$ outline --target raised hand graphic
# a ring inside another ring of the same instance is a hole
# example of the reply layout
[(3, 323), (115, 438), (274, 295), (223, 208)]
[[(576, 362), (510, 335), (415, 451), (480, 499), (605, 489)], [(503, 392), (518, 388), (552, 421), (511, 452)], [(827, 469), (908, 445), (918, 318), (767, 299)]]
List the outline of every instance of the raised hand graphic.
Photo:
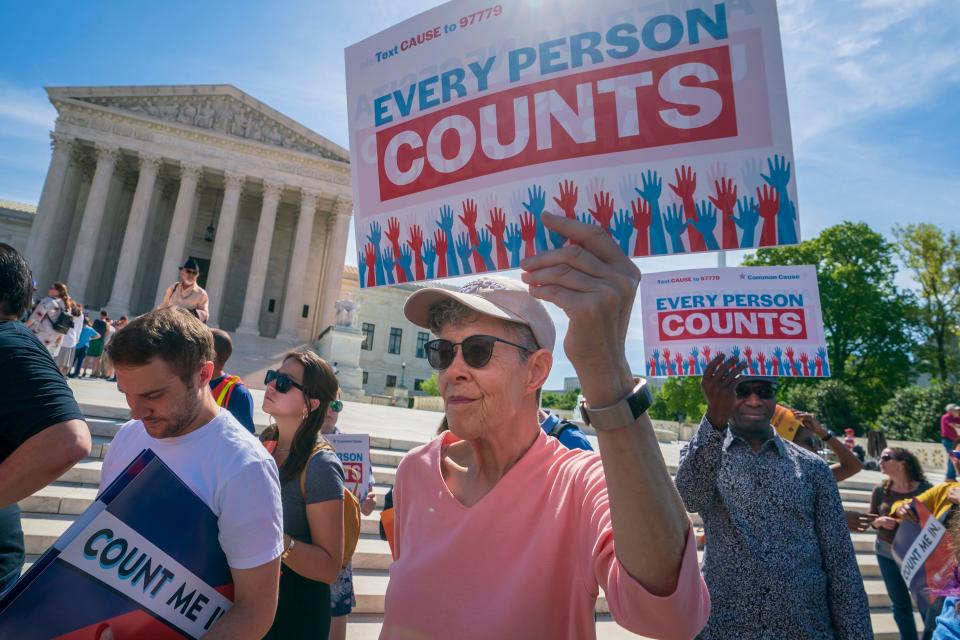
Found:
[(637, 198), (631, 202), (633, 225), (637, 233), (633, 256), (646, 256), (650, 254), (649, 243), (649, 231), (651, 223), (651, 208), (649, 204), (641, 198)]
[(552, 245), (554, 249), (559, 249), (566, 245), (568, 239), (561, 234), (552, 230), (548, 230), (548, 236)]
[(798, 356), (802, 366), (802, 372), (804, 376), (810, 376), (809, 369), (809, 357), (807, 353), (803, 352)]
[(656, 368), (655, 369), (656, 375), (663, 375), (663, 370), (660, 363), (660, 353), (658, 349), (654, 349), (652, 352), (652, 357), (656, 364)]
[(780, 367), (782, 359), (782, 349), (778, 346), (772, 350), (772, 358), (771, 362), (772, 368), (772, 374), (770, 375), (776, 376), (780, 375)]
[(687, 357), (686, 373), (689, 375), (693, 375), (699, 368), (696, 357), (692, 354)]
[(618, 213), (614, 216), (613, 222), (612, 235), (618, 242), (622, 251), (628, 256), (631, 255), (630, 250), (630, 242), (634, 228), (633, 217), (624, 209), (620, 209)]
[(423, 247), (423, 235), (421, 227), (415, 224), (410, 227), (409, 234), (410, 238), (407, 243), (414, 253), (415, 257), (415, 263), (416, 279), (421, 280), (425, 279), (422, 251)]
[(405, 245), (401, 247), (401, 251), (398, 260), (398, 264), (401, 270), (398, 274), (403, 274), (404, 278), (400, 279), (400, 282), (405, 282), (413, 280), (413, 274), (411, 270), (413, 255), (409, 247)]
[(823, 377), (829, 377), (830, 375), (829, 360), (828, 362), (827, 352), (825, 348), (821, 346), (817, 351), (817, 355), (823, 362)]
[(516, 223), (512, 223), (506, 228), (505, 243), (504, 243), (510, 254), (510, 268), (518, 268), (520, 263), (521, 257), (522, 239), (520, 226)]
[(739, 361), (740, 359), (740, 350), (739, 346), (733, 346), (731, 349), (731, 356)]
[(362, 286), (366, 286), (366, 265), (364, 261), (364, 256), (362, 251), (358, 251), (357, 253), (358, 263), (358, 281)]
[(598, 225), (602, 227), (607, 233), (612, 235), (610, 230), (611, 220), (614, 214), (614, 204), (612, 196), (608, 192), (602, 191), (594, 195), (595, 204), (594, 209), (587, 209), (593, 217)]
[[(453, 209), (448, 205), (443, 205), (440, 209), (440, 219), (437, 223), (439, 228), (444, 232), (446, 249), (445, 253), (446, 261), (446, 266), (450, 276), (456, 276), (461, 275), (457, 262), (455, 250), (455, 243), (453, 235), (454, 216)], [(439, 252), (440, 243), (438, 240), (437, 244)]]
[(759, 220), (759, 210), (755, 200), (751, 197), (744, 196), (737, 202), (737, 210), (740, 217), (734, 217), (734, 222), (742, 231), (740, 242), (740, 248), (751, 248), (755, 246), (755, 230)]
[(383, 270), (383, 264), (380, 255), (381, 228), (378, 222), (372, 222), (370, 226), (370, 232), (367, 237), (370, 244), (374, 246), (375, 250), (375, 278), (377, 284), (384, 284), (386, 281)]
[[(696, 176), (692, 168), (683, 165), (675, 170), (676, 185), (669, 185), (676, 195), (682, 201), (684, 213), (688, 222), (695, 222), (697, 215), (695, 202)], [(696, 228), (691, 226), (688, 231), (691, 252), (705, 250), (706, 246), (702, 236)]]
[(752, 194), (765, 183), (761, 176), (762, 168), (760, 161), (755, 157), (747, 160), (741, 170), (741, 177), (745, 193)]
[(576, 208), (578, 201), (578, 188), (572, 180), (565, 180), (559, 184), (559, 197), (553, 197), (554, 201), (567, 218), (574, 219), (577, 217)]
[(791, 375), (797, 375), (798, 372), (794, 368), (794, 350), (792, 346), (788, 346), (785, 351), (787, 368), (791, 370)]
[(698, 375), (702, 374), (702, 369), (700, 365), (699, 353), (699, 349), (695, 346), (691, 348), (691, 355), (694, 360), (695, 365), (694, 369), (694, 373)]
[[(388, 221), (386, 237), (391, 243), (394, 257), (398, 259), (400, 255), (400, 227), (398, 218), (392, 216)], [(397, 264), (397, 280), (401, 283), (407, 282), (406, 274), (402, 270), (399, 264)]]
[[(476, 202), (472, 199), (467, 199), (462, 204), (463, 215), (459, 219), (467, 229), (471, 246), (476, 248), (478, 244), (478, 235), (476, 226), (477, 218), (477, 207)], [(484, 264), (481, 257), (475, 253), (473, 254), (474, 266), (474, 272), (479, 273), (484, 271)]]
[(779, 198), (777, 192), (772, 188), (765, 185), (762, 189), (758, 189), (757, 194), (759, 205), (758, 207), (759, 215), (763, 220), (759, 245), (761, 247), (774, 246), (777, 244), (776, 230), (776, 219), (779, 208)]
[(704, 345), (701, 350), (701, 353), (708, 363), (711, 358), (712, 351), (709, 345)]
[(745, 357), (748, 364), (748, 369), (750, 373), (756, 375), (756, 369), (755, 362), (752, 358), (752, 348), (748, 345), (744, 347), (743, 353)]
[(624, 174), (618, 184), (619, 195), (622, 202), (631, 202), (635, 196), (636, 185), (638, 184), (639, 180), (638, 176), (629, 174)]
[(529, 257), (536, 254), (536, 249), (535, 245), (536, 239), (536, 222), (531, 214), (521, 214), (520, 218), (521, 224), (521, 234), (523, 238), (525, 247), (524, 257)]
[(768, 158), (767, 162), (768, 168), (768, 175), (761, 176), (766, 183), (776, 189), (780, 204), (777, 220), (777, 237), (782, 244), (793, 244), (797, 242), (796, 219), (796, 213), (795, 206), (789, 198), (788, 187), (791, 175), (791, 164), (787, 162), (784, 156), (774, 155), (773, 158)]
[(734, 209), (737, 202), (737, 188), (732, 179), (722, 178), (714, 183), (715, 189), (715, 196), (708, 197), (714, 206), (722, 213), (722, 249), (735, 249), (739, 247), (736, 225), (734, 221)]
[(395, 284), (394, 273), (394, 256), (391, 248), (384, 248), (381, 252), (381, 263), (383, 264), (384, 270), (388, 284)]
[(546, 230), (542, 222), (541, 218), (546, 202), (546, 198), (544, 190), (538, 184), (528, 188), (528, 201), (523, 203), (524, 208), (533, 218), (535, 222), (536, 230), (535, 242), (537, 251), (548, 251), (546, 234)]
[(448, 242), (446, 233), (441, 228), (434, 231), (434, 238), (438, 261), (436, 277), (441, 278), (448, 276), (447, 262), (448, 248)]
[(656, 358), (651, 356), (647, 364), (647, 377), (659, 375), (658, 368), (658, 364)]
[(487, 229), (482, 229), (479, 234), (478, 242), (476, 247), (475, 254), (479, 255), (486, 271), (494, 271), (496, 268), (492, 259), (493, 239), (490, 233)]
[(676, 370), (678, 375), (684, 375), (684, 358), (683, 354), (679, 352), (675, 354), (674, 360), (676, 365)]
[(687, 227), (688, 223), (683, 221), (683, 209), (675, 204), (667, 207), (664, 216), (664, 224), (666, 231), (670, 238), (673, 253), (685, 253), (685, 249), (682, 237)]
[(504, 241), (504, 235), (506, 228), (506, 218), (502, 208), (495, 207), (490, 210), (490, 222), (486, 227), (495, 239), (495, 243), (497, 256), (497, 269), (505, 269), (510, 267), (506, 247)]
[(369, 288), (384, 283), (381, 279), (379, 282), (376, 278), (376, 266), (379, 258), (376, 246), (371, 243), (367, 243), (365, 247), (365, 253), (364, 258), (367, 270), (367, 279), (366, 284)]
[(819, 356), (815, 356), (814, 362), (815, 366), (815, 376), (819, 377), (823, 377), (823, 368), (824, 360)]
[(719, 248), (715, 234), (715, 230), (717, 219), (717, 212), (713, 205), (705, 201), (701, 201), (700, 205), (696, 205), (697, 211), (697, 217), (690, 224), (697, 229), (704, 241), (707, 250), (718, 250)]
[(474, 251), (469, 240), (469, 237), (467, 233), (460, 233), (457, 238), (456, 243), (456, 252), (460, 259), (462, 270), (464, 275), (468, 275), (472, 274), (470, 263), (470, 258)]
[(757, 359), (759, 363), (759, 367), (760, 375), (768, 375), (766, 364), (766, 353), (762, 351), (757, 354)]
[(437, 256), (437, 252), (434, 241), (431, 239), (427, 239), (423, 246), (423, 262), (426, 268), (425, 279), (432, 279), (436, 277), (435, 275), (434, 266)]

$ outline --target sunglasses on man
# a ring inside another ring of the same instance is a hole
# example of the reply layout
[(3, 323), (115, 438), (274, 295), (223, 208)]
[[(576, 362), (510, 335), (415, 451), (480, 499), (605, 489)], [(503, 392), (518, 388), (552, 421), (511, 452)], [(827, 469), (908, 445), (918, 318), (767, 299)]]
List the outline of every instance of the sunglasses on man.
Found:
[(758, 398), (765, 400), (773, 399), (775, 396), (774, 387), (768, 383), (751, 384), (742, 384), (737, 386), (735, 391), (737, 399), (743, 400), (748, 398), (755, 393)]
[(531, 354), (531, 350), (524, 346), (491, 335), (472, 335), (457, 344), (445, 339), (437, 339), (426, 342), (424, 346), (428, 362), (432, 368), (439, 370), (445, 370), (453, 363), (458, 346), (466, 364), (471, 368), (478, 369), (485, 367), (491, 360), (495, 343), (500, 342), (511, 346)]
[(188, 275), (195, 276), (199, 274), (199, 270), (189, 269), (183, 269), (183, 272)]
[[(297, 383), (287, 374), (272, 370), (268, 370), (266, 374), (264, 384), (268, 385), (273, 381), (277, 392), (285, 394), (292, 388), (296, 388), (303, 391), (303, 387)], [(330, 404), (330, 409), (338, 414), (343, 408), (343, 404), (341, 400), (335, 399)]]

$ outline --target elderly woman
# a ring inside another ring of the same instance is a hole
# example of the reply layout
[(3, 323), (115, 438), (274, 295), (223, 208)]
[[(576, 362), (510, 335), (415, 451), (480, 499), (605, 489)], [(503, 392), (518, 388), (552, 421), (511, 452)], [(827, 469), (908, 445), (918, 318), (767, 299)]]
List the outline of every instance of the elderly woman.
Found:
[[(625, 338), (640, 272), (601, 228), (543, 213), (547, 228), (580, 243), (525, 259), (523, 283), (487, 276), (454, 291), (429, 287), (412, 295), (405, 306), (406, 317), (439, 337), (426, 345), (427, 360), (438, 370), (449, 430), (406, 456), (398, 468), (394, 491), (395, 545), (381, 638), (520, 638), (595, 638), (594, 607), (601, 587), (614, 619), (633, 632), (655, 638), (693, 638), (709, 617), (709, 595), (700, 574), (689, 519), (665, 465), (647, 411), (651, 394), (633, 379), (625, 353)], [(550, 374), (556, 330), (540, 299), (554, 303), (570, 317), (564, 348), (579, 377), (585, 399), (584, 416), (597, 431), (601, 454), (569, 450), (543, 432), (537, 421), (538, 393)]]

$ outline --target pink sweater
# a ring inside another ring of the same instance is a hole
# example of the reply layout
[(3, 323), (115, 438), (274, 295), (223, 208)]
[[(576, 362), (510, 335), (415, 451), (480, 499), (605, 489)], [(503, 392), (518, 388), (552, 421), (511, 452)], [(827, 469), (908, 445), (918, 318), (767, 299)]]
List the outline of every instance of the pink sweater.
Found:
[(487, 495), (471, 508), (464, 507), (447, 489), (440, 472), (441, 446), (457, 440), (450, 432), (408, 453), (399, 466), (394, 491), (396, 545), (387, 593), (381, 639), (447, 638), (489, 640), (548, 638), (552, 640), (595, 638), (594, 605), (602, 587), (614, 619), (629, 630), (650, 637), (689, 640), (706, 624), (710, 609), (709, 593), (699, 571), (692, 528), (687, 540), (676, 592), (664, 598), (651, 595), (616, 560), (606, 487), (599, 454), (568, 450), (541, 431), (532, 446)]

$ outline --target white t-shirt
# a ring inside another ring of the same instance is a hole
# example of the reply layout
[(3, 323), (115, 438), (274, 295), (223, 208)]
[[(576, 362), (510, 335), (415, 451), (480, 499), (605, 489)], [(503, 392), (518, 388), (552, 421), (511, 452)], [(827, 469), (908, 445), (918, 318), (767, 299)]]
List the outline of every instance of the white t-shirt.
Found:
[[(133, 420), (122, 426), (110, 446), (102, 466), (101, 488), (107, 487), (142, 450), (149, 448), (161, 458), (211, 509), (218, 518), (219, 542), (231, 568), (248, 569), (262, 565), (280, 556), (283, 551), (282, 511), (278, 471), (273, 459), (256, 437), (251, 434), (225, 409), (221, 408), (218, 416), (202, 427), (183, 436), (160, 439), (151, 438), (139, 420)], [(182, 522), (170, 526), (182, 526)]]
[(83, 316), (82, 314), (79, 316), (73, 316), (73, 326), (63, 338), (61, 345), (62, 348), (75, 348), (79, 338), (80, 333), (84, 325)]

